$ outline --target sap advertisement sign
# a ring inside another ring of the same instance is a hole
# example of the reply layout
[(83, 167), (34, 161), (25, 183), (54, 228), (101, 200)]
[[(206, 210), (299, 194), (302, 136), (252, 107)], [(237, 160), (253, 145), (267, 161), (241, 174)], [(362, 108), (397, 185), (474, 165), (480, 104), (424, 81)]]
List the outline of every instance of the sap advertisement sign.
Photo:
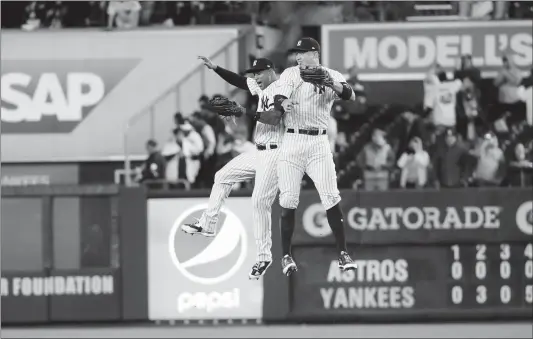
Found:
[[(196, 100), (178, 100), (175, 92), (171, 91), (181, 79), (199, 65), (196, 55), (210, 55), (238, 36), (238, 29), (234, 28), (218, 29), (182, 29), (131, 30), (112, 32), (97, 30), (77, 30), (43, 31), (33, 35), (13, 30), (2, 33), (1, 66), (1, 121), (2, 125), (1, 148), (2, 163), (18, 163), (108, 161), (122, 160), (126, 146), (130, 155), (145, 158), (145, 141), (155, 135), (164, 136), (169, 133), (168, 125), (176, 111), (191, 112), (196, 108)], [(204, 88), (199, 75), (189, 78), (181, 89), (180, 98), (198, 98), (203, 91), (208, 94), (224, 93), (224, 84), (215, 73), (206, 73)], [(238, 69), (238, 46), (234, 43), (228, 51), (215, 58), (214, 62), (233, 70)], [(123, 132), (134, 116), (140, 117), (130, 126), (126, 145)], [(157, 99), (159, 100), (153, 111), (147, 109)], [(195, 50), (182, 47), (195, 44)]]
[(135, 59), (113, 60), (6, 60), (2, 62), (1, 96), (2, 100), (1, 115), (3, 133), (71, 133), (82, 121), (140, 61)]
[(198, 235), (193, 236), (183, 233), (180, 228), (185, 223), (194, 222), (207, 207), (207, 198), (165, 198), (148, 200), (148, 238), (149, 318), (153, 320), (222, 319), (258, 319), (262, 317), (263, 301), (263, 280), (248, 280), (248, 274), (255, 261), (255, 242), (253, 234), (251, 208), (249, 198), (229, 198), (219, 217), (216, 237), (209, 238)]

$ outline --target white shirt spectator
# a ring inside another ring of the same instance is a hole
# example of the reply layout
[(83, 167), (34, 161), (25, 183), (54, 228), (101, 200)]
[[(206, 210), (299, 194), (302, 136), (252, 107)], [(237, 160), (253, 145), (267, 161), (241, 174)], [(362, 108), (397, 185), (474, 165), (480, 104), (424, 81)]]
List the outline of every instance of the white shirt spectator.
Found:
[(461, 80), (457, 79), (453, 81), (437, 82), (427, 87), (430, 92), (427, 103), (429, 108), (433, 108), (432, 119), (434, 124), (437, 125), (449, 127), (454, 127), (456, 124), (456, 96), (463, 86)]
[(188, 134), (183, 136), (181, 148), (175, 141), (170, 142), (170, 144), (163, 149), (163, 155), (166, 156), (170, 155), (176, 152), (177, 156), (173, 157), (167, 164), (165, 176), (168, 182), (176, 182), (178, 178), (178, 173), (180, 173), (178, 156), (185, 157), (186, 167), (186, 173), (185, 173), (187, 180), (191, 184), (195, 182), (197, 176), (200, 168), (200, 161), (199, 156), (203, 153), (204, 149), (202, 138), (199, 133), (196, 132), (190, 124), (187, 123), (180, 127), (182, 130), (188, 132)]
[(429, 165), (430, 158), (427, 152), (422, 150), (413, 154), (403, 153), (399, 159), (397, 164), (400, 169), (402, 169), (400, 183), (400, 187), (405, 187), (405, 183), (413, 183), (417, 185), (423, 187), (427, 182), (427, 169)]
[(108, 26), (111, 27), (114, 19), (117, 28), (130, 28), (137, 27), (138, 25), (141, 8), (139, 1), (110, 1), (108, 7), (107, 12), (109, 19)]

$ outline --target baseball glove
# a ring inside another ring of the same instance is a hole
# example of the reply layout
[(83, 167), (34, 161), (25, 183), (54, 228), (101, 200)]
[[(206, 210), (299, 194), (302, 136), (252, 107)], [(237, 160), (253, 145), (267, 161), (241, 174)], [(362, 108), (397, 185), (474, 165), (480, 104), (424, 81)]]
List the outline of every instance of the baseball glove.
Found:
[(225, 97), (215, 97), (209, 101), (210, 106), (214, 109), (215, 112), (221, 116), (229, 118), (230, 117), (238, 117), (243, 116), (244, 108), (237, 103), (232, 101)]
[(320, 66), (301, 66), (300, 69), (300, 75), (303, 81), (311, 83), (315, 85), (322, 86), (326, 86), (328, 87), (332, 85), (333, 81), (329, 74), (327, 70)]

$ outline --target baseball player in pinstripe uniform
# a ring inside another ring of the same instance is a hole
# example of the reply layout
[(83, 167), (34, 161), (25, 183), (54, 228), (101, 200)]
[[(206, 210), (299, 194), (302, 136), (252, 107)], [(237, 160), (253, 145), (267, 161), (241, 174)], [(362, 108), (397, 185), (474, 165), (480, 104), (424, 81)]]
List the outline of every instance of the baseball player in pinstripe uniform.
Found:
[(287, 68), (281, 75), (279, 81), (288, 88), (283, 90), (292, 99), (298, 102), (297, 106), (289, 108), (284, 116), (286, 131), (284, 135), (278, 165), (278, 172), (280, 192), (280, 204), (282, 208), (281, 223), (282, 246), (284, 253), (282, 260), (283, 271), (287, 276), (298, 269), (291, 255), (291, 240), (295, 225), (295, 211), (298, 205), (302, 178), (305, 172), (312, 179), (318, 191), (322, 203), (326, 211), (329, 224), (335, 237), (339, 255), (338, 260), (339, 267), (344, 270), (357, 268), (355, 264), (347, 252), (343, 215), (340, 205), (341, 199), (337, 185), (337, 179), (333, 157), (327, 135), (328, 124), (333, 101), (338, 99), (349, 100), (355, 100), (355, 94), (352, 89), (347, 83), (343, 75), (336, 71), (323, 67), (329, 74), (329, 80), (325, 86), (320, 86), (301, 80), (300, 67), (315, 67), (320, 66), (320, 46), (317, 41), (311, 38), (302, 38), (291, 51), (295, 52), (298, 66)]
[[(207, 58), (199, 57), (207, 67), (213, 70), (227, 82), (239, 88), (247, 90), (252, 94), (259, 97), (258, 108), (254, 116), (257, 121), (254, 137), (256, 149), (241, 154), (233, 159), (216, 173), (207, 209), (198, 221), (182, 226), (182, 230), (190, 234), (200, 234), (210, 237), (214, 236), (220, 210), (224, 201), (229, 195), (234, 184), (255, 178), (255, 184), (252, 197), (254, 232), (257, 248), (257, 255), (256, 262), (249, 275), (249, 279), (257, 279), (263, 275), (272, 262), (271, 245), (271, 208), (278, 191), (277, 164), (284, 128), (280, 122), (275, 125), (263, 123), (263, 118), (270, 114), (277, 115), (281, 121), (282, 110), (281, 103), (289, 97), (281, 91), (288, 88), (280, 86), (271, 61), (264, 58), (255, 60), (252, 67), (245, 72), (254, 74), (254, 78), (248, 78), (241, 76), (214, 64)], [(294, 103), (288, 99), (284, 106), (289, 107)]]

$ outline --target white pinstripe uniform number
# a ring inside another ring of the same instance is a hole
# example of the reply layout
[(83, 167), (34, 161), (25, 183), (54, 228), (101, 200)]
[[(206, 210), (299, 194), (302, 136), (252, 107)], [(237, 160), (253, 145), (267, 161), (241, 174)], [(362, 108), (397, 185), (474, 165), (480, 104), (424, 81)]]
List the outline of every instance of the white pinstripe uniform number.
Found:
[[(233, 159), (215, 174), (215, 180), (208, 203), (208, 207), (200, 221), (210, 231), (215, 228), (221, 206), (229, 195), (234, 184), (255, 178), (255, 184), (252, 196), (252, 211), (254, 226), (254, 232), (257, 248), (257, 261), (272, 261), (271, 248), (272, 244), (271, 235), (271, 208), (278, 190), (277, 165), (278, 157), (284, 129), (283, 125), (274, 126), (257, 122), (254, 134), (254, 142), (259, 145), (277, 145), (278, 149), (269, 149), (260, 151), (256, 149), (241, 154)], [(279, 90), (283, 89), (278, 82), (272, 83), (263, 91), (254, 80), (248, 77), (247, 82), (251, 94), (259, 96), (258, 111), (265, 111), (271, 109), (274, 104), (274, 95), (280, 94), (288, 96)]]
[[(324, 87), (320, 88), (309, 83), (303, 82), (300, 76), (299, 66), (286, 69), (278, 80), (283, 83), (285, 93), (291, 93), (290, 97), (299, 103), (283, 118), (287, 129), (294, 129), (296, 133), (285, 133), (284, 136), (278, 164), (278, 172), (280, 192), (280, 203), (282, 207), (294, 209), (298, 207), (301, 182), (305, 172), (313, 181), (318, 191), (322, 203), (326, 210), (336, 205), (341, 200), (337, 184), (337, 179), (332, 151), (326, 133), (322, 134), (328, 127), (333, 101), (340, 98), (331, 88)], [(334, 80), (340, 82), (345, 82), (343, 75), (336, 71), (326, 68)], [(319, 130), (319, 135), (298, 134), (297, 130)]]

